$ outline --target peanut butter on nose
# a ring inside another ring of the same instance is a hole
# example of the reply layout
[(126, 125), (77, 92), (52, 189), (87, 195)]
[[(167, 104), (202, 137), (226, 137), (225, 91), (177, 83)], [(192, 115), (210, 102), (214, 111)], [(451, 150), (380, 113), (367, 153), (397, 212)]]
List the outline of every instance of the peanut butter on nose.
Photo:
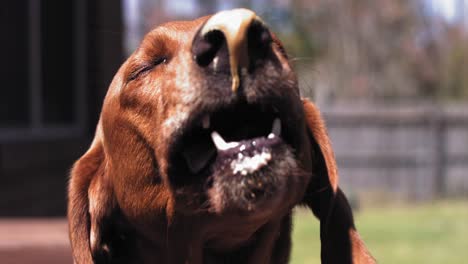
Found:
[(201, 31), (201, 35), (204, 36), (211, 31), (218, 30), (224, 34), (228, 50), (232, 82), (232, 91), (236, 92), (240, 84), (239, 72), (239, 68), (243, 69), (248, 67), (249, 62), (247, 42), (247, 31), (252, 22), (259, 21), (263, 23), (259, 17), (251, 10), (241, 8), (226, 11), (222, 11), (212, 16), (206, 23)]

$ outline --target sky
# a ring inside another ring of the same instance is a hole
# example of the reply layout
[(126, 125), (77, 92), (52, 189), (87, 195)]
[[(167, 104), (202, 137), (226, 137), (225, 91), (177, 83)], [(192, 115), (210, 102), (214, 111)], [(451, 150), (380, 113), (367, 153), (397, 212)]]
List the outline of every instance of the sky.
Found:
[(442, 15), (448, 19), (453, 19), (455, 16), (455, 5), (454, 0), (429, 0), (432, 6), (433, 10)]
[[(433, 10), (437, 13), (438, 13), (450, 21), (452, 21), (457, 18), (457, 14), (460, 10), (457, 10), (457, 1), (461, 1), (459, 0), (427, 0), (432, 7)], [(464, 16), (466, 17), (468, 9), (468, 0), (465, 0), (464, 7), (465, 5), (464, 12)]]

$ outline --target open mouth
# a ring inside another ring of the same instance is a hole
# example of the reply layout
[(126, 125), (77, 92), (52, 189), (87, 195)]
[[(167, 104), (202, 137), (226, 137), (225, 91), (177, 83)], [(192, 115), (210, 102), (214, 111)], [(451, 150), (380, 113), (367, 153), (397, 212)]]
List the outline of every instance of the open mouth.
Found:
[[(232, 174), (239, 174), (246, 175), (255, 172), (264, 166), (266, 166), (271, 159), (271, 147), (274, 145), (279, 143), (279, 138), (281, 134), (281, 122), (279, 118), (275, 118), (273, 122), (272, 129), (267, 137), (261, 137), (246, 139), (239, 141), (226, 142), (217, 131), (213, 131), (211, 134), (212, 139), (217, 149), (217, 153), (220, 157), (229, 161), (229, 166), (232, 171)], [(191, 159), (187, 159), (188, 162)]]
[[(233, 105), (220, 108), (213, 111), (206, 111), (190, 121), (177, 145), (179, 155), (177, 159), (180, 167), (184, 167), (193, 175), (209, 175), (215, 170), (221, 170), (233, 175), (250, 175), (269, 165), (273, 157), (274, 148), (283, 143), (282, 136), (282, 123), (278, 111), (275, 107), (267, 105), (256, 105), (244, 103), (237, 103)], [(186, 179), (179, 184), (189, 184)], [(179, 180), (173, 179), (176, 185)]]

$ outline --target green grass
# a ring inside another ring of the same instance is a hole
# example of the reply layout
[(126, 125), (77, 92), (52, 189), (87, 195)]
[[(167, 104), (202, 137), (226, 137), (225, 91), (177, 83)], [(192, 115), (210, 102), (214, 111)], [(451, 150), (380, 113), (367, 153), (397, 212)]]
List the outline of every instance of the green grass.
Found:
[[(406, 206), (365, 209), (355, 214), (356, 225), (362, 238), (363, 238), (372, 254), (382, 264), (403, 263), (448, 264), (457, 264), (468, 263), (468, 201), (443, 201), (429, 204)], [(290, 263), (297, 264), (305, 264), (320, 263), (319, 223), (308, 211), (300, 209), (296, 212), (294, 220), (293, 245), (293, 250)]]

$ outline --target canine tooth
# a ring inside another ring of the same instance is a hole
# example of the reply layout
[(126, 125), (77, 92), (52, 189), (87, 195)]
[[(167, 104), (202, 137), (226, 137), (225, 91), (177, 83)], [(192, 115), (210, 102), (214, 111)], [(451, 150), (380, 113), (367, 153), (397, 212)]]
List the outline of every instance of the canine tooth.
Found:
[(272, 133), (271, 133), (268, 135), (268, 139), (272, 139), (276, 136)]
[(204, 129), (208, 129), (210, 126), (210, 116), (206, 115), (202, 120), (202, 126)]
[(276, 118), (273, 122), (272, 133), (277, 136), (280, 136), (281, 134), (281, 122), (279, 118)]
[(218, 69), (218, 66), (219, 58), (217, 55), (213, 60), (213, 66), (215, 73)]
[(215, 131), (214, 130), (211, 134), (212, 139), (217, 149), (222, 151), (230, 149), (238, 146), (240, 144), (237, 142), (225, 142), (225, 140)]

